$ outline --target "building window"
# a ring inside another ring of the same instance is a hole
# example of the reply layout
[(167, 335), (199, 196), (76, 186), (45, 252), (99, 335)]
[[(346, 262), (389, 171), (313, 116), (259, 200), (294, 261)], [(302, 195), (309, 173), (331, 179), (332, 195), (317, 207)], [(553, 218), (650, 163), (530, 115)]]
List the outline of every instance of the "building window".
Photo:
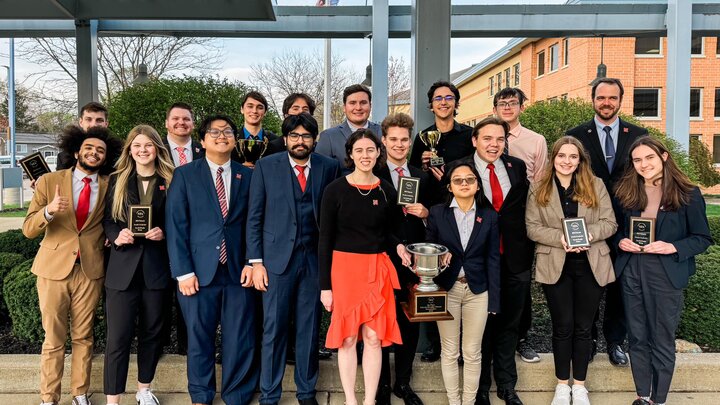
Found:
[(563, 38), (563, 66), (567, 66), (569, 63), (569, 38), (565, 38), (564, 40)]
[(489, 78), (489, 92), (491, 96), (495, 94), (494, 85), (494, 76)]
[(716, 118), (720, 118), (720, 88), (716, 88), (715, 90), (714, 105), (714, 115)]
[(661, 44), (662, 42), (660, 37), (637, 37), (635, 44), (635, 55), (645, 56), (650, 55), (661, 55)]
[(692, 37), (691, 42), (691, 55), (702, 55), (704, 54), (703, 50), (704, 40), (703, 42), (703, 37)]
[(502, 72), (498, 73), (497, 72), (496, 79), (497, 92), (501, 91), (502, 89)]
[(701, 117), (702, 103), (702, 89), (698, 88), (690, 88), (690, 118), (697, 118)]
[(713, 163), (717, 164), (720, 163), (720, 135), (716, 134), (715, 134), (713, 138)]
[(55, 155), (55, 152), (53, 151), (45, 151), (43, 153), (45, 158), (46, 157), (50, 157)]
[(513, 66), (514, 74), (514, 86), (516, 86), (516, 87), (520, 85), (520, 64), (518, 63)]
[(702, 141), (702, 134), (691, 134), (690, 133), (689, 138), (691, 142), (693, 139), (698, 141)]
[(507, 88), (511, 87), (511, 77), (510, 79), (511, 74), (511, 70), (512, 69), (509, 68), (505, 69), (505, 87)]
[(537, 76), (542, 76), (545, 72), (545, 51), (541, 51), (541, 52), (537, 54), (537, 66), (538, 72)]
[(16, 144), (16, 153), (27, 153), (27, 144)]
[(561, 44), (557, 43), (550, 47), (550, 65), (551, 71), (553, 71), (557, 70), (560, 66), (561, 60), (560, 61), (561, 55), (561, 50), (560, 45)]
[(716, 40), (716, 55), (720, 56), (720, 37), (717, 37)]
[(634, 91), (634, 100), (633, 115), (637, 117), (655, 118), (659, 118), (660, 114), (659, 108), (660, 106), (660, 89), (636, 88)]

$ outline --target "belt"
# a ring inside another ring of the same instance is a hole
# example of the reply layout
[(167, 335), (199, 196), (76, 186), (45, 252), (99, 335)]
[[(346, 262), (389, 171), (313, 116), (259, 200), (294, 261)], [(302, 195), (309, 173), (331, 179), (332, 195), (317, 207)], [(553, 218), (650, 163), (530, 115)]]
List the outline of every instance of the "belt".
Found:
[(467, 280), (465, 276), (461, 276), (463, 277), (458, 277), (457, 282), (459, 282), (463, 284), (466, 284), (467, 282)]

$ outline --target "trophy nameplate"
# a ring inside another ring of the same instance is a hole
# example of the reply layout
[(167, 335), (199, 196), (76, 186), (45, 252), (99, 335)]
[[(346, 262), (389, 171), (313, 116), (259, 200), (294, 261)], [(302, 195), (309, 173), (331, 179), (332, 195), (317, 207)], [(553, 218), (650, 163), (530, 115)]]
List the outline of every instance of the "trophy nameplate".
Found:
[(630, 232), (629, 236), (632, 241), (633, 242), (640, 246), (644, 246), (655, 241), (655, 218), (630, 217)]
[(133, 235), (144, 237), (147, 232), (152, 228), (152, 207), (148, 205), (133, 205), (129, 207), (129, 221), (128, 226)]
[(455, 318), (447, 311), (448, 293), (442, 289), (434, 292), (424, 292), (411, 289), (408, 296), (408, 302), (400, 303), (403, 309), (410, 322), (417, 322), (436, 321), (451, 320)]
[(32, 181), (37, 181), (38, 178), (44, 174), (51, 172), (51, 171), (44, 158), (40, 152), (37, 152), (27, 156), (19, 161), (20, 165), (28, 176)]
[(584, 217), (579, 217), (577, 218), (565, 218), (562, 220), (564, 236), (565, 238), (566, 244), (569, 248), (590, 247), (590, 241), (586, 223)]
[(433, 278), (448, 267), (440, 264), (440, 257), (447, 253), (448, 249), (444, 246), (431, 243), (414, 243), (405, 248), (414, 256), (414, 264), (411, 268), (420, 278), (420, 283), (409, 290), (408, 303), (401, 303), (406, 315), (411, 322), (438, 321), (455, 319), (447, 310), (447, 292), (433, 282)]
[(405, 176), (399, 178), (398, 185), (398, 205), (404, 205), (413, 204), (417, 203), (419, 190), (420, 179), (415, 177), (403, 177)]

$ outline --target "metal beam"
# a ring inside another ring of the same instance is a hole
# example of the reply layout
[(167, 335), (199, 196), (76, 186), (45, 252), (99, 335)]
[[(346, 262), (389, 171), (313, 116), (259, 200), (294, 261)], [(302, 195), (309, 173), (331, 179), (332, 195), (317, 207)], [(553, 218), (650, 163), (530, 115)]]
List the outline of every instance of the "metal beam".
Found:
[(67, 4), (67, 0), (50, 0), (50, 3), (54, 5), (58, 10), (68, 18), (73, 19), (75, 18), (75, 14), (74, 11), (76, 10), (71, 10), (71, 5)]
[(373, 94), (372, 111), (371, 116), (374, 121), (379, 121), (387, 115), (388, 111), (388, 38), (389, 27), (388, 18), (389, 9), (388, 0), (373, 0), (373, 31), (371, 41), (372, 55), (371, 59), (372, 73), (372, 90)]
[(692, 33), (691, 29), (692, 15), (691, 11), (683, 3), (687, 0), (668, 0), (667, 19), (667, 49), (666, 117), (666, 133), (682, 145), (686, 151), (689, 146), (689, 121), (690, 99), (691, 53), (691, 41)]
[(88, 21), (84, 20), (79, 20), (75, 22), (76, 28), (77, 73), (78, 103), (79, 108), (91, 101), (97, 101), (99, 96), (97, 60), (97, 20), (92, 20)]

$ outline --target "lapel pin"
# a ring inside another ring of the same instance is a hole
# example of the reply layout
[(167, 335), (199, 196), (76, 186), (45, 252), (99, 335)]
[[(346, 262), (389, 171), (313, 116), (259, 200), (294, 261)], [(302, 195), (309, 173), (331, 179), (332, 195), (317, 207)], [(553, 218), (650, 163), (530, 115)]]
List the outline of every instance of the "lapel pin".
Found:
[(476, 222), (481, 224), (482, 222), (482, 218), (480, 217), (476, 217)]
[(200, 151), (200, 150), (197, 146), (195, 149), (196, 154), (197, 153), (201, 152)]
[(237, 173), (235, 176), (235, 177), (237, 180), (241, 180), (242, 176), (241, 174)]
[(587, 133), (588, 131), (588, 133), (592, 133), (592, 129), (588, 129)]
[(623, 127), (623, 132), (626, 133), (630, 132), (629, 131), (629, 128), (625, 127), (624, 129)]
[(160, 185), (159, 188), (160, 191), (165, 191), (165, 189), (166, 189), (164, 185)]
[(510, 168), (512, 168), (512, 166), (511, 162), (507, 162), (507, 166)]
[(379, 204), (377, 199), (374, 199), (373, 201), (373, 205), (376, 206), (380, 205)]

